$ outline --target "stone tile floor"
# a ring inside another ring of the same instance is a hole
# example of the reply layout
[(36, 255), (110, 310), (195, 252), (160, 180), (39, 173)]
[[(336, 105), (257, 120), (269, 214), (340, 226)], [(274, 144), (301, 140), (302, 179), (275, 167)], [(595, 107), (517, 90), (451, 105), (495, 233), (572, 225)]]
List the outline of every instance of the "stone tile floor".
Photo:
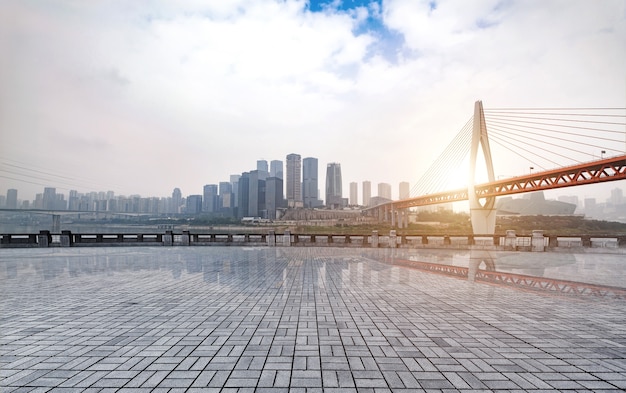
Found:
[(476, 283), (383, 263), (393, 250), (325, 248), (245, 248), (232, 247), (156, 248), (108, 248), (8, 250), (0, 251), (0, 391), (106, 392), (123, 391), (282, 392), (557, 391), (623, 391), (626, 387), (626, 299), (525, 292), (505, 287)]

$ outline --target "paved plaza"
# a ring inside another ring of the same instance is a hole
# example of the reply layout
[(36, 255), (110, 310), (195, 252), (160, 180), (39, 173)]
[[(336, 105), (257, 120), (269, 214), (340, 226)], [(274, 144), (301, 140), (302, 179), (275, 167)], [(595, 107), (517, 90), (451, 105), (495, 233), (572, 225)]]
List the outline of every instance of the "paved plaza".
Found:
[[(622, 391), (626, 388), (626, 299), (617, 297), (558, 295), (548, 292), (529, 291), (449, 277), (388, 263), (402, 250), (339, 248), (145, 247), (139, 248), (100, 248), (14, 249), (0, 250), (0, 391), (5, 392), (125, 392), (303, 392)], [(625, 255), (601, 256), (615, 274), (592, 262), (586, 266), (591, 276), (616, 280), (624, 276)], [(519, 267), (524, 255), (513, 260)], [(538, 270), (536, 255), (531, 268)], [(585, 265), (578, 269), (584, 277)]]

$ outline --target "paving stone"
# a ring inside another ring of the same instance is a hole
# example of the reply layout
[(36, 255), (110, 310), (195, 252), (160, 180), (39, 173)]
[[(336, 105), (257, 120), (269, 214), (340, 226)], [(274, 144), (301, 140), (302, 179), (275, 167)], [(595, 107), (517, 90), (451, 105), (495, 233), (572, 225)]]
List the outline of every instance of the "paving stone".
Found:
[[(395, 258), (433, 260), (452, 257), (449, 251), (396, 249), (316, 248), (161, 247), (157, 248), (91, 248), (2, 250), (0, 257), (0, 310), (0, 391), (114, 392), (295, 392), (310, 393), (349, 392), (370, 393), (436, 391), (618, 391), (626, 389), (626, 359), (623, 348), (626, 331), (626, 307), (623, 299), (591, 296), (558, 296), (552, 293), (522, 291), (410, 269), (391, 263)], [(616, 266), (622, 255), (576, 255), (578, 259), (588, 258), (599, 271), (606, 261)], [(621, 282), (626, 282), (624, 270), (611, 269), (605, 276), (622, 276)], [(517, 252), (517, 258), (534, 256)]]

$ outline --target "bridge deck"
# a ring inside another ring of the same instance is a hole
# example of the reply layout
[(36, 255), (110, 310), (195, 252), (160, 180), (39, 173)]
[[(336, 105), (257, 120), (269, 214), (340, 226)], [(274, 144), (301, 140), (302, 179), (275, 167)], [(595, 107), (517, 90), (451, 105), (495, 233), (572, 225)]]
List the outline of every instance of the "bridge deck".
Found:
[[(4, 250), (0, 255), (0, 371), (1, 391), (62, 388), (70, 390), (138, 388), (145, 391), (174, 388), (202, 391), (220, 391), (286, 391), (369, 392), (376, 388), (410, 392), (447, 389), (464, 390), (617, 390), (626, 388), (626, 304), (623, 299), (573, 295), (557, 296), (550, 292), (532, 292), (433, 274), (389, 263), (398, 250), (322, 248), (163, 248), (87, 248)], [(586, 256), (584, 269), (608, 270), (608, 264), (623, 260), (620, 255)]]

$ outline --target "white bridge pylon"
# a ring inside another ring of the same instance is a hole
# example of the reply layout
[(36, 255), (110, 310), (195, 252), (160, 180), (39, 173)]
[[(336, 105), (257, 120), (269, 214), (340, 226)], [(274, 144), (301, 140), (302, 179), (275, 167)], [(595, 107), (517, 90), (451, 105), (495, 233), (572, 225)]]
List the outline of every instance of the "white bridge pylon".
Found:
[(496, 199), (495, 196), (488, 197), (481, 201), (477, 196), (475, 190), (476, 166), (478, 155), (478, 150), (481, 146), (486, 168), (489, 182), (495, 181), (492, 159), (484, 116), (482, 101), (476, 101), (474, 109), (473, 128), (470, 155), (470, 162), (468, 190), (468, 196), (470, 208), (470, 216), (474, 235), (475, 234), (493, 235), (495, 231), (496, 214), (495, 203)]

